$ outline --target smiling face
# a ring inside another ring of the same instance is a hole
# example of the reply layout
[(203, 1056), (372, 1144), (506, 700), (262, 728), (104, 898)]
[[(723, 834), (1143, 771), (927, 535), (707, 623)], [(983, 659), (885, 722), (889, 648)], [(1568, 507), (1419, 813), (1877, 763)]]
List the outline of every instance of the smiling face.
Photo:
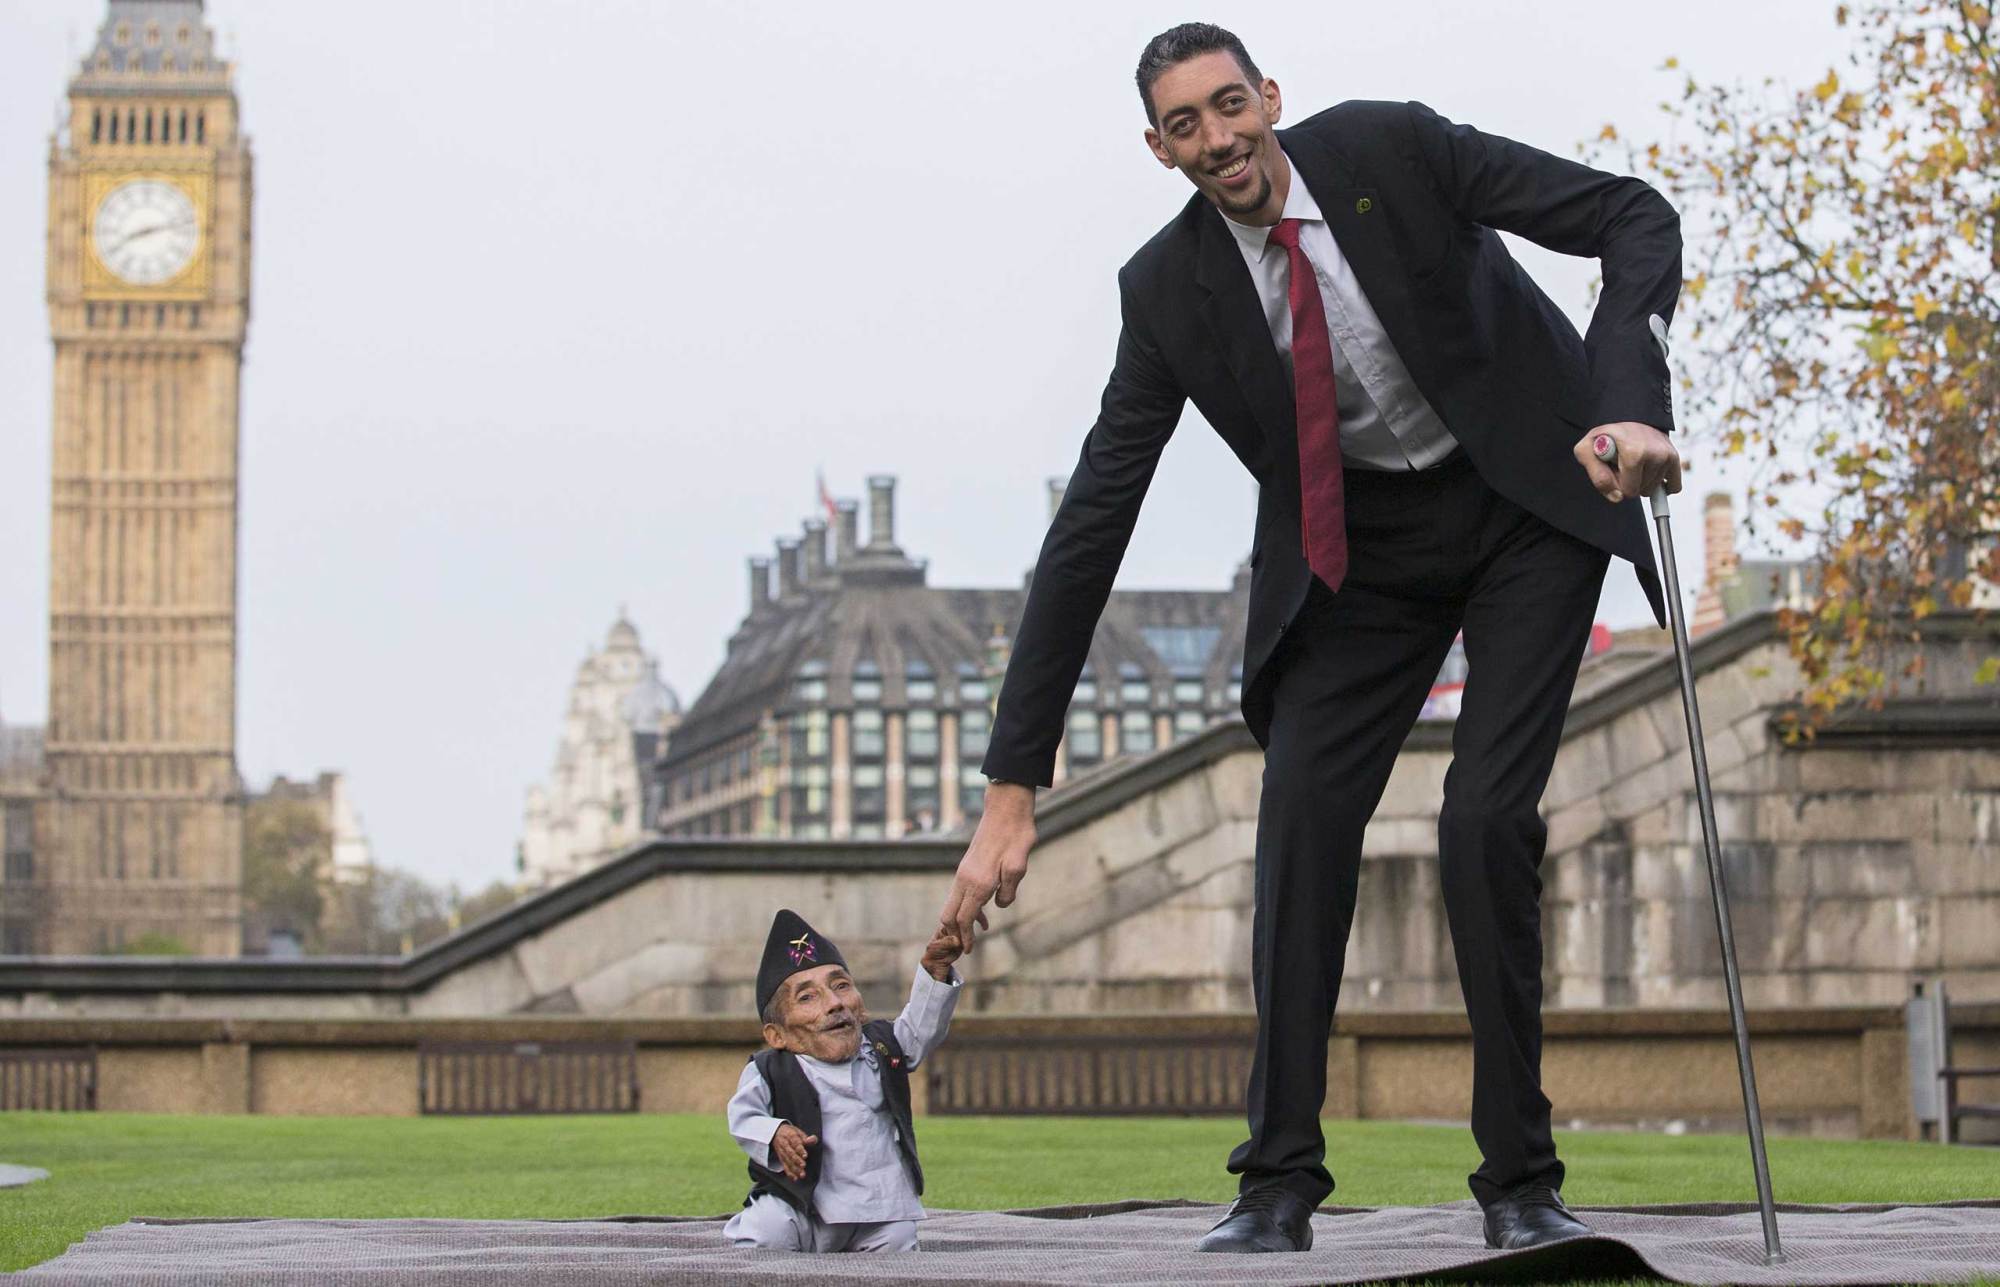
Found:
[(780, 1022), (765, 1022), (762, 1033), (769, 1046), (811, 1056), (826, 1062), (846, 1062), (859, 1052), (862, 1024), (867, 1019), (858, 988), (843, 966), (829, 964), (798, 972), (782, 982), (774, 999)]
[(1216, 50), (1168, 67), (1153, 83), (1150, 92), (1156, 125), (1145, 130), (1146, 142), (1163, 165), (1180, 170), (1222, 213), (1241, 223), (1269, 226), (1278, 222), (1289, 187), (1290, 170), (1273, 132), (1282, 112), (1278, 85), (1267, 77), (1253, 86), (1239, 62), (1230, 53)]

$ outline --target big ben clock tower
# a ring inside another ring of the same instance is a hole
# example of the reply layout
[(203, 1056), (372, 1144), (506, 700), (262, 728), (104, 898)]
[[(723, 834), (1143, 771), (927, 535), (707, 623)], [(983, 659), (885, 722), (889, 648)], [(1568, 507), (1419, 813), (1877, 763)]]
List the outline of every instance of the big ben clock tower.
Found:
[(199, 0), (109, 0), (109, 15), (69, 89), (68, 128), (51, 143), (46, 284), (54, 353), (50, 662), (45, 792), (36, 815), (34, 951), (95, 954), (170, 942), (201, 955), (239, 954), (243, 791), (234, 761), (239, 374), (249, 306), (251, 164), (228, 64), (218, 59)]

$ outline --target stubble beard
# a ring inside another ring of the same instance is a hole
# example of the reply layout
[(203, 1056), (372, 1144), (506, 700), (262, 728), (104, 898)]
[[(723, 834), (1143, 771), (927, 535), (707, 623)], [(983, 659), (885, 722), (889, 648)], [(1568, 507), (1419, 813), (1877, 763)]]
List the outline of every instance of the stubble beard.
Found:
[(1235, 216), (1243, 216), (1253, 214), (1264, 207), (1272, 195), (1273, 187), (1269, 174), (1261, 174), (1259, 183), (1253, 193), (1241, 199), (1232, 198), (1227, 192), (1217, 192), (1218, 203), (1225, 213)]

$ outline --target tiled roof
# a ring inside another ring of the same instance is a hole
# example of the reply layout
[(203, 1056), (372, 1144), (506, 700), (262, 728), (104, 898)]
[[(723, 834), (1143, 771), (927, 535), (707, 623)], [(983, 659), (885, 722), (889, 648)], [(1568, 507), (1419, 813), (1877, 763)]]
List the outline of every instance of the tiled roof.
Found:
[(177, 88), (227, 90), (228, 65), (217, 56), (213, 34), (205, 24), (202, 0), (110, 0), (108, 11), (91, 49), (82, 62), (73, 88), (84, 91), (130, 89), (135, 74), (168, 78)]
[[(986, 678), (993, 643), (1012, 638), (1027, 596), (1024, 589), (932, 588), (914, 577), (892, 582), (868, 576), (851, 585), (830, 572), (824, 583), (760, 606), (745, 618), (730, 641), (727, 656), (670, 741), (669, 764), (750, 731), (767, 711), (784, 706), (791, 682), (808, 662), (824, 662), (828, 707), (849, 706), (856, 664), (871, 660), (881, 674), (883, 706), (903, 706), (911, 668), (928, 668), (945, 703), (954, 703), (960, 677)], [(1249, 577), (1239, 573), (1230, 589), (1114, 591), (1098, 626), (1088, 665), (1101, 686), (1141, 676), (1159, 685), (1178, 676), (1171, 657), (1181, 660), (1180, 677), (1200, 678), (1217, 691), (1228, 683), (1242, 658)], [(1187, 665), (1205, 646), (1206, 655), (1197, 671)], [(1148, 634), (1176, 626), (1193, 630), (1173, 635)]]

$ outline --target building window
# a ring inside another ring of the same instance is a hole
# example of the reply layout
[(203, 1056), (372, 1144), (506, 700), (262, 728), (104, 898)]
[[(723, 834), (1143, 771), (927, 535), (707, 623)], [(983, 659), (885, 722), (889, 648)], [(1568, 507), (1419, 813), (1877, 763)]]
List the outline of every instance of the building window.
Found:
[(982, 707), (973, 707), (961, 712), (959, 723), (959, 751), (962, 758), (969, 759), (983, 756), (987, 748), (990, 729), (991, 715)]
[(969, 817), (976, 817), (983, 812), (986, 777), (976, 766), (968, 766), (961, 769), (960, 787), (962, 812)]
[(794, 681), (793, 694), (795, 700), (808, 705), (824, 703), (827, 696), (826, 676), (828, 672), (827, 663), (822, 659), (810, 659), (800, 666)]
[(1175, 713), (1173, 726), (1176, 741), (1184, 740), (1203, 729), (1208, 721), (1206, 716), (1201, 710), (1182, 710)]
[(830, 742), (828, 713), (823, 710), (802, 712), (788, 721), (789, 761), (792, 766), (792, 780), (795, 785), (802, 780), (802, 774), (815, 764), (823, 767), (827, 758)]
[(939, 770), (935, 764), (910, 765), (906, 772), (906, 806), (907, 822), (912, 830), (923, 832), (936, 830), (940, 807)]
[(1121, 715), (1120, 730), (1120, 751), (1129, 754), (1145, 753), (1154, 749), (1155, 742), (1152, 715), (1145, 710), (1130, 710)]
[(4, 869), (0, 871), (7, 882), (27, 882), (33, 879), (33, 812), (31, 804), (19, 803), (4, 808), (4, 828), (0, 828), (0, 844), (4, 845)]
[(0, 927), (0, 954), (11, 955), (27, 955), (31, 953), (31, 944), (28, 925), (17, 923), (10, 923)]
[(103, 133), (103, 114), (101, 109), (94, 109), (92, 118), (91, 141), (95, 143), (102, 141)]
[(857, 709), (853, 714), (853, 753), (856, 758), (870, 757), (877, 758), (883, 756), (885, 747), (883, 711), (873, 708)]
[(1068, 723), (1068, 755), (1072, 764), (1079, 765), (1093, 763), (1102, 758), (1102, 724), (1099, 716), (1093, 709), (1072, 709)]
[(816, 821), (822, 820), (827, 812), (829, 772), (827, 765), (813, 764), (795, 770), (791, 790), (791, 822), (793, 835), (805, 835)]
[(1147, 644), (1174, 675), (1193, 676), (1202, 674), (1220, 638), (1221, 630), (1218, 626), (1149, 626), (1141, 628), (1141, 634)]
[(939, 729), (938, 712), (930, 709), (912, 709), (906, 715), (906, 752), (908, 758), (914, 760), (935, 758), (939, 752)]
[(988, 686), (980, 671), (973, 663), (961, 661), (955, 667), (959, 701), (965, 704), (982, 703), (988, 700), (989, 693)]
[(1095, 704), (1099, 699), (1099, 690), (1092, 670), (1086, 666), (1080, 675), (1073, 697), (1073, 702), (1078, 705)]
[(855, 703), (879, 703), (882, 699), (883, 685), (881, 672), (877, 663), (871, 660), (864, 660), (857, 663), (852, 678), (852, 696)]
[(1177, 705), (1190, 706), (1199, 706), (1204, 700), (1204, 686), (1199, 679), (1181, 679), (1174, 682), (1173, 689), (1173, 700)]
[(906, 667), (905, 688), (906, 701), (912, 705), (936, 701), (937, 684), (934, 672), (927, 662), (913, 659)]
[(883, 823), (886, 813), (885, 767), (880, 764), (859, 764), (852, 770), (854, 820), (857, 826), (865, 822)]
[(1152, 698), (1151, 688), (1142, 671), (1136, 664), (1126, 663), (1121, 668), (1120, 699), (1123, 704), (1129, 706), (1139, 706), (1150, 705)]
[(1243, 668), (1239, 665), (1232, 669), (1230, 681), (1226, 690), (1227, 701), (1232, 705), (1239, 704), (1242, 698)]

